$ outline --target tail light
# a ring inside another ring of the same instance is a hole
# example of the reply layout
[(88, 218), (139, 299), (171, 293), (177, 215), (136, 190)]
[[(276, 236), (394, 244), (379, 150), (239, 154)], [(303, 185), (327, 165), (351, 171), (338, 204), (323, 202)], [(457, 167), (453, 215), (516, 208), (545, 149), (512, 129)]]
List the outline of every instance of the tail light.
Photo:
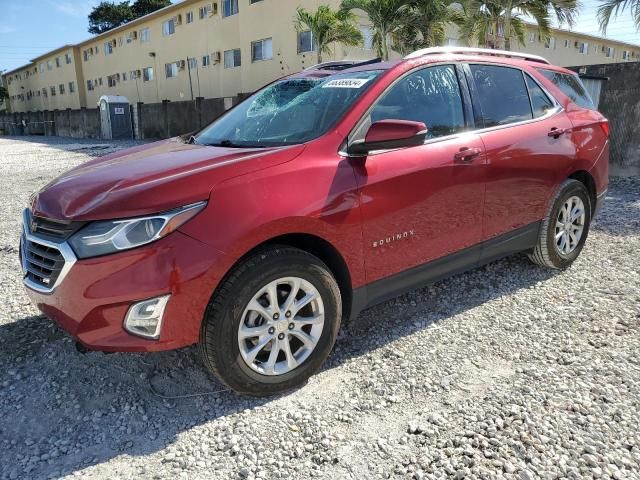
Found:
[(609, 138), (610, 133), (610, 129), (608, 120), (603, 120), (605, 121), (600, 122), (600, 126), (602, 129), (607, 139), (608, 138)]

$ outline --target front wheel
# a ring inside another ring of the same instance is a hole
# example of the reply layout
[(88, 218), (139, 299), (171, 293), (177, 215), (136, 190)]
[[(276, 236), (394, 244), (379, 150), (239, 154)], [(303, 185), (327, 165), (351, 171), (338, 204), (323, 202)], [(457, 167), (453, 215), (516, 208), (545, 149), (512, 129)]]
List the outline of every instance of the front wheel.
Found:
[(540, 265), (558, 269), (563, 269), (569, 267), (581, 252), (588, 234), (592, 212), (589, 195), (583, 183), (573, 179), (568, 179), (560, 187), (553, 200), (540, 228), (538, 241), (533, 251), (529, 256), (532, 261)]
[(288, 247), (267, 249), (247, 259), (237, 266), (220, 287), (207, 308), (201, 333), (200, 350), (205, 366), (234, 391), (254, 395), (269, 395), (292, 389), (302, 384), (319, 369), (328, 356), (334, 344), (340, 324), (342, 306), (339, 288), (333, 276), (325, 264), (316, 257), (304, 251)]

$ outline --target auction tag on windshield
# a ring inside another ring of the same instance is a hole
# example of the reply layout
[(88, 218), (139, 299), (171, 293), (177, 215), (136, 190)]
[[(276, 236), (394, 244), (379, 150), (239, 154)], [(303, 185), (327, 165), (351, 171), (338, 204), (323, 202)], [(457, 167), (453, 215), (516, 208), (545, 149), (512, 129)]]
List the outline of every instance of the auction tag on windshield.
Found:
[(360, 88), (367, 83), (370, 79), (351, 79), (345, 78), (347, 79), (337, 79), (331, 80), (324, 84), (321, 88), (353, 88), (357, 89)]

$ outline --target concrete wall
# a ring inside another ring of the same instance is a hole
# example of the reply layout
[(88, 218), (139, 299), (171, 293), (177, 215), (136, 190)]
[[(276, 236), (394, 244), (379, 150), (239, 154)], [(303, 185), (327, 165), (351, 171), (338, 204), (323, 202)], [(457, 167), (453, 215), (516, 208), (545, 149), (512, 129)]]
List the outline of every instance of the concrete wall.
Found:
[(600, 96), (599, 111), (609, 119), (611, 142), (610, 147), (611, 169), (611, 175), (640, 175), (640, 87), (640, 62), (608, 64), (572, 67), (573, 70), (578, 71), (585, 75), (600, 77), (606, 77), (610, 80), (603, 82)]
[[(158, 139), (176, 136), (198, 130), (210, 123), (250, 94), (241, 94), (233, 97), (210, 99), (198, 98), (192, 101), (149, 103), (138, 103), (132, 110), (137, 128), (137, 139)], [(53, 135), (76, 138), (101, 138), (99, 109), (81, 109), (8, 113), (0, 113), (0, 131), (8, 135)]]

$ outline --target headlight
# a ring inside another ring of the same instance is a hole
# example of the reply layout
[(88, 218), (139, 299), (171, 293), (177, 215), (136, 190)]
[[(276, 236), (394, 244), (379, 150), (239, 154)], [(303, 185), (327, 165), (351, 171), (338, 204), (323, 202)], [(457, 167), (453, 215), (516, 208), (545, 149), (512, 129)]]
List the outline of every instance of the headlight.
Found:
[(68, 241), (79, 258), (85, 258), (108, 254), (137, 247), (157, 240), (167, 235), (192, 218), (206, 206), (206, 202), (200, 202), (156, 215), (130, 219), (107, 221), (99, 221), (91, 223), (72, 236)]

